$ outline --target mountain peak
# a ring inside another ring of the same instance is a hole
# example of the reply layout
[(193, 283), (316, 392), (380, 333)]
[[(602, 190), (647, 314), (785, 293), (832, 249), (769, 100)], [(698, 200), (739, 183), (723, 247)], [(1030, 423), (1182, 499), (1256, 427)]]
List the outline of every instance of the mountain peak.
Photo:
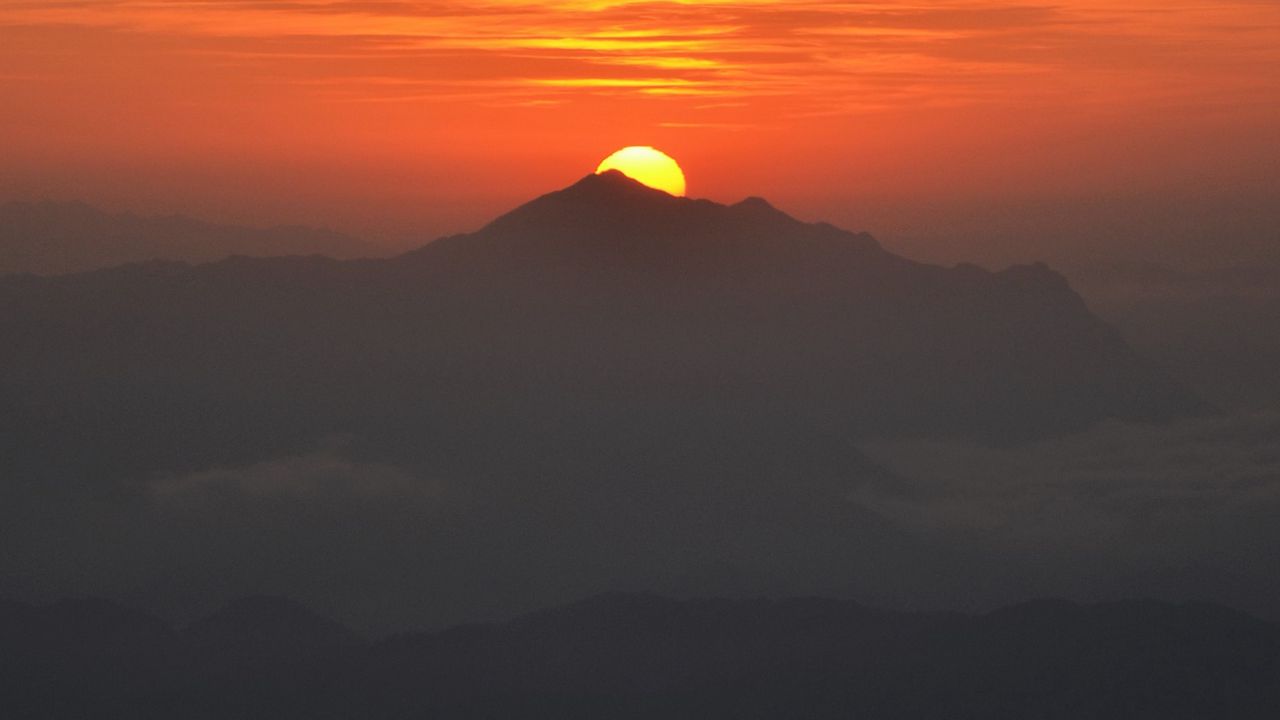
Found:
[(602, 173), (587, 175), (570, 186), (541, 196), (496, 219), (486, 230), (500, 231), (517, 229), (524, 233), (537, 229), (566, 228), (605, 230), (615, 233), (651, 233), (656, 231), (664, 235), (711, 225), (733, 226), (765, 222), (778, 230), (789, 230), (806, 225), (779, 210), (762, 197), (751, 197), (730, 206), (708, 200), (674, 196), (664, 191), (652, 188), (616, 170), (610, 170)]
[(757, 196), (750, 196), (735, 204), (735, 207), (746, 209), (756, 209), (777, 210), (767, 199)]
[(879, 256), (884, 252), (870, 236), (845, 232), (829, 225), (804, 223), (781, 211), (762, 198), (752, 197), (732, 205), (672, 195), (645, 185), (615, 170), (586, 176), (568, 187), (539, 196), (494, 220), (478, 232), (445, 238), (405, 255), (424, 258), (446, 254), (468, 259), (487, 255), (494, 263), (524, 267), (547, 264), (623, 268), (675, 267), (689, 273), (695, 268), (741, 273), (749, 266), (764, 274), (777, 274), (769, 270), (828, 253), (850, 253), (858, 257)]
[(709, 201), (677, 197), (645, 185), (614, 169), (603, 173), (587, 175), (568, 187), (541, 196), (496, 219), (484, 230), (498, 232), (515, 231), (521, 234), (564, 231), (571, 228), (581, 231), (587, 228), (598, 231), (613, 228), (634, 228), (660, 218), (689, 212), (691, 208), (715, 205)]
[(604, 172), (589, 174), (570, 186), (549, 195), (594, 202), (628, 199), (637, 200), (641, 199), (658, 200), (681, 200), (667, 192), (647, 186), (617, 170), (608, 170)]

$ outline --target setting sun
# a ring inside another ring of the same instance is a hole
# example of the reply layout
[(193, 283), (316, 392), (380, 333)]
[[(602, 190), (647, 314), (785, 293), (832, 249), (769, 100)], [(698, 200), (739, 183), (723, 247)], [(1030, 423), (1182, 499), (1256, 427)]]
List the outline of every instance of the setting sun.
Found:
[(596, 170), (597, 174), (616, 169), (631, 178), (650, 187), (664, 191), (676, 196), (684, 196), (686, 192), (686, 180), (683, 172), (674, 159), (660, 151), (648, 146), (631, 146), (618, 151), (604, 160)]

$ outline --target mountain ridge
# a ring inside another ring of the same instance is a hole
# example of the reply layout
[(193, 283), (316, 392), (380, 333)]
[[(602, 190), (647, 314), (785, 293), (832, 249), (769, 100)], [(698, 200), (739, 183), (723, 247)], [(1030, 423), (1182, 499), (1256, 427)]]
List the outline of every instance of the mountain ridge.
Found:
[(258, 256), (323, 254), (341, 258), (363, 257), (376, 252), (371, 246), (342, 233), (296, 225), (281, 225), (259, 228), (209, 222), (180, 215), (142, 216), (131, 213), (108, 213), (80, 201), (64, 202), (46, 201), (24, 202), (0, 202), (0, 274), (57, 275), (96, 270), (125, 264), (158, 260), (209, 262), (237, 254)]
[(260, 717), (526, 717), (530, 711), (555, 710), (558, 717), (774, 717), (784, 708), (797, 717), (925, 718), (946, 716), (1040, 717), (1063, 712), (1102, 718), (1273, 717), (1280, 704), (1280, 627), (1219, 606), (1135, 601), (1087, 604), (1064, 601), (1031, 601), (982, 614), (897, 612), (820, 598), (673, 600), (652, 595), (609, 594), (504, 620), (427, 632), (404, 632), (369, 640), (331, 633), (324, 622), (317, 637), (281, 644), (269, 628), (216, 649), (155, 619), (122, 633), (115, 626), (96, 630), (66, 606), (0, 605), (0, 707), (47, 717)]
[(399, 257), (424, 261), (447, 250), (463, 252), (459, 245), (489, 245), (492, 252), (505, 252), (525, 262), (568, 256), (591, 262), (607, 262), (615, 272), (651, 263), (707, 264), (709, 270), (772, 239), (791, 234), (802, 240), (855, 245), (860, 252), (881, 251), (877, 242), (865, 233), (849, 233), (824, 223), (802, 223), (763, 201), (725, 205), (708, 200), (677, 197), (645, 186), (613, 170), (600, 175), (589, 175), (561, 190), (542, 195), (502, 215), (475, 232), (442, 238)]
[[(540, 326), (543, 336), (562, 338), (563, 348), (539, 347), (529, 361), (579, 364), (598, 355), (592, 374), (633, 360), (599, 353), (654, 354), (652, 370), (698, 365), (697, 373), (675, 382), (772, 376), (795, 386), (772, 401), (790, 403), (812, 393), (815, 402), (884, 407), (879, 429), (974, 428), (980, 435), (986, 420), (947, 417), (979, 407), (1028, 406), (1015, 412), (1061, 416), (1061, 420), (999, 422), (997, 433), (1071, 430), (1106, 417), (1157, 418), (1204, 411), (1205, 406), (1132, 353), (1115, 331), (1094, 316), (1062, 276), (1041, 263), (990, 272), (969, 265), (942, 269), (889, 254), (870, 237), (821, 224), (803, 223), (757, 201), (731, 205), (674, 197), (613, 173), (587, 178), (518, 207), (476, 232), (444, 238), (392, 259), (343, 261), (318, 258), (230, 259), (206, 265), (146, 264), (65, 277), (3, 281), (0, 296), (25, 308), (26, 317), (0, 306), (0, 320), (16, 332), (41, 333), (30, 321), (48, 307), (47, 326), (71, 328), (85, 320), (58, 316), (69, 302), (94, 302), (88, 314), (140, 319), (157, 328), (171, 328), (174, 313), (247, 312), (256, 302), (267, 317), (294, 317), (280, 341), (322, 321), (307, 311), (331, 306), (331, 334), (365, 333), (384, 327), (375, 347), (387, 347), (437, 326), (462, 335), (437, 348), (423, 346), (419, 352), (438, 353), (447, 347), (485, 353), (475, 332), (506, 333), (506, 344)], [(934, 392), (911, 400), (923, 406), (890, 423), (891, 397), (876, 398), (883, 381), (903, 390), (922, 384), (935, 385)], [(855, 393), (843, 401), (829, 391), (842, 385)], [(343, 326), (354, 312), (365, 316), (360, 325)], [(529, 351), (539, 343), (532, 337), (517, 341)], [(857, 375), (870, 376), (856, 388), (847, 385)], [(778, 335), (768, 343), (754, 339), (762, 332)], [(939, 402), (953, 403), (951, 409), (926, 410)], [(979, 381), (986, 389), (961, 390)], [(1034, 394), (1017, 384), (1035, 383)], [(736, 357), (720, 356), (737, 346)], [(938, 352), (951, 360), (930, 360)], [(812, 365), (802, 373), (796, 361)]]

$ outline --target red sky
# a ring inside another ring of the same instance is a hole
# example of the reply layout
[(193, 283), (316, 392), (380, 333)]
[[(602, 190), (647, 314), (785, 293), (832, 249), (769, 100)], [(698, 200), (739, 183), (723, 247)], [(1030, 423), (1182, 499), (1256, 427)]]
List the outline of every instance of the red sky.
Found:
[(324, 224), (381, 239), (423, 238), (474, 227), (518, 201), (572, 182), (622, 145), (653, 144), (680, 160), (693, 195), (728, 201), (761, 194), (794, 214), (876, 232), (921, 255), (1015, 258), (1065, 243), (1084, 249), (1131, 241), (1148, 253), (1162, 240), (1207, 251), (1227, 233), (1241, 246), (1280, 239), (1280, 102), (1280, 3), (1273, 0), (1129, 0), (846, 2), (742, 0), (691, 2), (436, 0), (0, 0), (0, 198), (74, 198), (138, 212), (179, 212), (238, 222)]

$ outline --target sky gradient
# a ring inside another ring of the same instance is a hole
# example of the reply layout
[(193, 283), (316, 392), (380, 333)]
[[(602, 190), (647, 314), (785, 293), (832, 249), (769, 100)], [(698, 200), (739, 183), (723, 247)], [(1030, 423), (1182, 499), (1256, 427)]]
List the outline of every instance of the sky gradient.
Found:
[[(1027, 235), (1077, 243), (1161, 212), (1170, 230), (1149, 229), (1152, 238), (1192, 225), (1178, 247), (1198, 243), (1229, 218), (1240, 226), (1221, 230), (1243, 247), (1277, 237), (1269, 225), (1280, 179), (1280, 4), (1271, 0), (1121, 0), (882, 2), (745, 1), (682, 2), (454, 0), (388, 2), (187, 0), (0, 1), (0, 198), (76, 198), (140, 212), (184, 212), (239, 222), (307, 222), (397, 241), (472, 228), (517, 201), (570, 183), (623, 145), (654, 145), (677, 157), (689, 178), (689, 194), (726, 201), (761, 194), (796, 214), (887, 234), (924, 255), (949, 255), (936, 245), (949, 230), (963, 253), (1018, 256), (1019, 250), (976, 247), (984, 228), (1005, 245)], [(1049, 252), (1046, 241), (1027, 241), (1025, 253)]]

